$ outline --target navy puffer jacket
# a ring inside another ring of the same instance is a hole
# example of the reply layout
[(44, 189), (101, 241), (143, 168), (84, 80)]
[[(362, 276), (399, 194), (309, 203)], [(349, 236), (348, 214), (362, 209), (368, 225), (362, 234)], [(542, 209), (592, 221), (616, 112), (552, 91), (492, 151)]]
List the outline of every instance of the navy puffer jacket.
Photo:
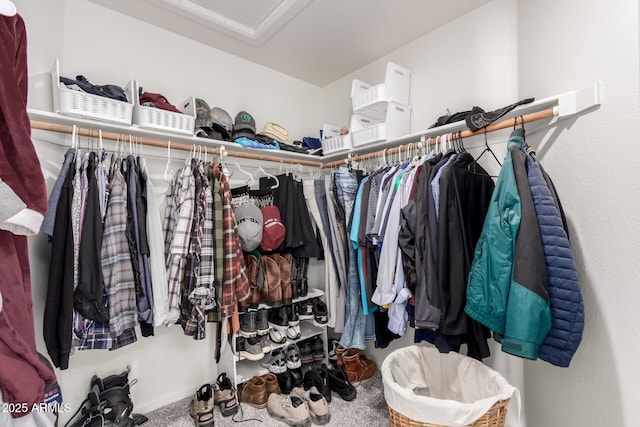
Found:
[[(550, 330), (538, 350), (538, 357), (556, 366), (567, 367), (576, 351), (581, 341), (584, 324), (584, 308), (575, 265), (572, 254), (567, 233), (563, 225), (561, 208), (553, 185), (548, 185), (545, 179), (545, 173), (531, 156), (527, 155), (527, 173), (536, 213), (538, 220), (547, 270), (549, 294), (549, 301), (552, 322)], [(523, 143), (521, 149), (526, 152), (527, 144)]]

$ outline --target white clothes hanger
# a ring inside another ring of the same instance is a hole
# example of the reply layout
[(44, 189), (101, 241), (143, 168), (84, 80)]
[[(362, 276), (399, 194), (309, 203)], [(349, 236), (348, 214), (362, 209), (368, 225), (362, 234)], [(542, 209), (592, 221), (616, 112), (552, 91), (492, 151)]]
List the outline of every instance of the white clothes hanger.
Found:
[(244, 174), (249, 178), (245, 183), (245, 185), (252, 186), (255, 182), (252, 174), (244, 170), (243, 170), (238, 161), (238, 160), (237, 156), (235, 160), (235, 165), (238, 171)]
[(164, 177), (165, 181), (170, 182), (175, 173), (174, 172), (172, 168), (171, 170), (171, 143), (172, 142), (168, 141), (167, 148), (167, 161), (164, 173)]
[(0, 14), (3, 15), (11, 17), (12, 16), (16, 15), (17, 11), (17, 9), (15, 5), (9, 0), (0, 0)]
[(266, 171), (262, 166), (261, 161), (259, 161), (259, 166), (257, 170), (257, 174), (259, 175), (261, 173), (265, 175), (266, 177), (271, 178), (275, 180), (275, 184), (270, 188), (274, 189), (279, 187), (279, 179), (274, 175)]

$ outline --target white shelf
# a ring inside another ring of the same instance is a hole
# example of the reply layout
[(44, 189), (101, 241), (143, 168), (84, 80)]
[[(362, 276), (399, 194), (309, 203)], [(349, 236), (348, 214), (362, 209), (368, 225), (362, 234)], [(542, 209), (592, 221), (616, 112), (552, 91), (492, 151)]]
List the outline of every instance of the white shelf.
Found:
[[(236, 355), (236, 384), (243, 382), (255, 375), (262, 375), (268, 373), (268, 369), (261, 366), (261, 363), (269, 360), (271, 354), (265, 354), (263, 359), (256, 361), (252, 361)], [(284, 347), (291, 344), (295, 344), (302, 341), (319, 335), (323, 335), (323, 342), (325, 353), (326, 355), (327, 345), (326, 326), (319, 327), (313, 324), (313, 321), (309, 320), (304, 320), (300, 322), (301, 335), (299, 339), (295, 340), (288, 340), (282, 344), (275, 344), (271, 342), (272, 351), (275, 349)]]
[[(309, 288), (306, 296), (297, 298), (292, 300), (292, 304), (293, 304), (310, 299), (320, 297), (324, 295), (324, 291), (321, 290), (316, 288)], [(269, 309), (273, 308), (273, 307), (264, 303), (260, 303), (262, 304), (259, 304), (258, 309)]]

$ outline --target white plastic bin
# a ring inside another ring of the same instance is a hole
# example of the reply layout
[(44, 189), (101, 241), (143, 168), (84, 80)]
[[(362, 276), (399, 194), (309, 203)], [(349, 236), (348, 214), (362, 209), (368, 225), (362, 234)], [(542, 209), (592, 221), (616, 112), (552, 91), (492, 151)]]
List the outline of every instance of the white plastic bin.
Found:
[(335, 125), (325, 124), (323, 127), (322, 138), (321, 142), (323, 151), (323, 155), (326, 155), (338, 152), (347, 151), (351, 150), (351, 140), (350, 135), (340, 135), (340, 127)]
[(388, 61), (386, 69), (385, 82), (377, 85), (372, 85), (356, 79), (353, 80), (351, 93), (353, 112), (359, 112), (371, 105), (376, 103), (393, 101), (401, 104), (408, 105), (409, 101), (410, 80), (411, 72), (407, 69), (397, 64)]
[(504, 426), (508, 402), (515, 392), (517, 405), (519, 405), (519, 391), (497, 372), (479, 361), (455, 352), (440, 353), (438, 349), (423, 345), (413, 345), (395, 351), (387, 356), (381, 366), (385, 397), (389, 410), (391, 426), (449, 426), (453, 427), (472, 426)]
[(358, 147), (367, 144), (386, 140), (408, 134), (410, 130), (410, 107), (394, 102), (376, 104), (378, 108), (369, 110), (367, 115), (356, 113), (352, 115), (350, 126), (351, 143), (353, 147)]
[(181, 105), (175, 107), (183, 109), (183, 113), (178, 113), (154, 107), (140, 105), (139, 98), (139, 84), (136, 80), (130, 82), (127, 88), (127, 94), (133, 101), (133, 124), (142, 128), (151, 129), (162, 131), (173, 132), (190, 135), (194, 135), (195, 116), (193, 107), (189, 112), (185, 107), (194, 101), (190, 98)]
[(89, 119), (112, 122), (122, 124), (131, 125), (132, 121), (133, 105), (130, 97), (128, 102), (121, 101), (101, 96), (70, 89), (60, 82), (60, 67), (59, 60), (56, 58), (51, 74), (52, 79), (53, 111), (60, 114), (77, 116)]

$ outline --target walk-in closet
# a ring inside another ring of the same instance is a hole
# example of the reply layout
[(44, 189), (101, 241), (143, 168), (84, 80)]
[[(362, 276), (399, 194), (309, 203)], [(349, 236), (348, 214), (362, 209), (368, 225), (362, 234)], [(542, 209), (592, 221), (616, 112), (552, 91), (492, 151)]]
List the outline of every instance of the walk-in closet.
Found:
[(0, 0), (0, 399), (0, 426), (233, 426), (327, 425), (334, 426), (632, 426), (640, 416), (638, 397), (640, 337), (635, 330), (640, 229), (637, 219), (640, 152), (633, 138), (640, 130), (640, 7), (636, 1), (604, 2), (505, 0), (379, 2), (307, 0), (257, 2), (59, 0), (48, 1)]

